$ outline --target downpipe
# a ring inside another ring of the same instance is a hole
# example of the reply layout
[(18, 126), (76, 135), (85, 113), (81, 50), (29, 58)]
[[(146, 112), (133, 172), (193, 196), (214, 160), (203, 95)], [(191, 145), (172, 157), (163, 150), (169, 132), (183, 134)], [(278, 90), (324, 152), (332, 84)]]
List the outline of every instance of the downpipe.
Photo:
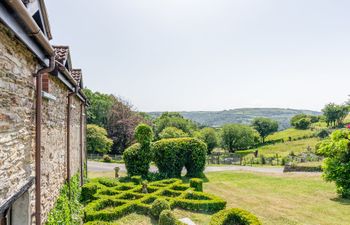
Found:
[(38, 71), (34, 76), (36, 79), (36, 104), (35, 137), (35, 194), (35, 215), (36, 225), (41, 225), (41, 143), (42, 121), (42, 75), (48, 73), (52, 72), (55, 68), (55, 58), (56, 57), (52, 56), (49, 63), (49, 67), (43, 68)]

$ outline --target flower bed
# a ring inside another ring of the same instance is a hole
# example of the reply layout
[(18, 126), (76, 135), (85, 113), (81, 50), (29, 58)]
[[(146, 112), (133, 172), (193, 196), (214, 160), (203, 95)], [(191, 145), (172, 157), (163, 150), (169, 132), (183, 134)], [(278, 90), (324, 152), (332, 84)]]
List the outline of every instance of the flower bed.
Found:
[(96, 224), (91, 221), (113, 221), (134, 212), (147, 215), (151, 215), (151, 207), (153, 202), (158, 199), (162, 199), (167, 201), (172, 209), (178, 207), (187, 210), (202, 212), (216, 212), (225, 208), (226, 204), (226, 201), (213, 195), (197, 191), (188, 184), (183, 183), (180, 179), (170, 179), (153, 182), (148, 183), (147, 188), (148, 193), (143, 193), (142, 189), (142, 185), (131, 182), (120, 182), (114, 179), (98, 178), (93, 180), (82, 187), (82, 198), (86, 205), (84, 213), (85, 218), (85, 222), (91, 222), (88, 224)]

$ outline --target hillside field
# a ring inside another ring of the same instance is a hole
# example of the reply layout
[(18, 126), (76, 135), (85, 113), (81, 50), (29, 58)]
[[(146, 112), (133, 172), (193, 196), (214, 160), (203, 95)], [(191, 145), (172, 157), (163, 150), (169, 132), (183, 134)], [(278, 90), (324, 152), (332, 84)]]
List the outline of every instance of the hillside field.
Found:
[[(306, 110), (289, 109), (275, 108), (241, 108), (239, 109), (235, 109), (219, 111), (184, 111), (178, 112), (183, 116), (188, 119), (192, 120), (201, 124), (214, 127), (219, 127), (224, 124), (231, 123), (250, 124), (253, 119), (257, 117), (265, 117), (273, 119), (279, 122), (279, 129), (282, 130), (290, 127), (290, 120), (294, 115), (301, 114), (320, 115), (321, 113), (316, 111)], [(150, 112), (149, 114), (153, 117), (159, 117), (163, 112)]]

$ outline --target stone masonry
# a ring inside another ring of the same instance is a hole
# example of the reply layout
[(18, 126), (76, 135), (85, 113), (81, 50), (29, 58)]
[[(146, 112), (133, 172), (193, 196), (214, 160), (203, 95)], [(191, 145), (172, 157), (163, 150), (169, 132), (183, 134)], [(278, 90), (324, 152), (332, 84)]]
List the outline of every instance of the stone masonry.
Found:
[[(34, 75), (40, 67), (39, 63), (27, 47), (14, 37), (0, 21), (0, 206), (15, 194), (27, 182), (30, 177), (35, 177), (35, 104), (35, 79)], [(42, 111), (42, 132), (41, 155), (41, 174), (42, 222), (45, 223), (49, 212), (54, 206), (62, 186), (67, 178), (67, 129), (68, 89), (57, 77), (49, 75), (49, 93), (54, 99), (43, 98)], [(80, 171), (80, 162), (81, 104), (85, 104), (77, 97), (73, 95), (71, 109), (70, 159), (71, 177)], [(35, 183), (29, 190), (31, 222), (34, 223), (35, 203)], [(83, 120), (83, 148), (85, 148), (85, 120)]]

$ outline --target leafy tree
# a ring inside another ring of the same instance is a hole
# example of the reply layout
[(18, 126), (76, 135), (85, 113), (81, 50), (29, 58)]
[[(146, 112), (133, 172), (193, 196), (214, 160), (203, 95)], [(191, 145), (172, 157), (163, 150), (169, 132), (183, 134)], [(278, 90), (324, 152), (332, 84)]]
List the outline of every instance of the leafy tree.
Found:
[(186, 133), (179, 129), (175, 127), (166, 127), (166, 128), (162, 130), (159, 134), (159, 138), (161, 139), (170, 138), (174, 138), (187, 137), (190, 135)]
[(256, 131), (252, 128), (246, 125), (236, 124), (227, 124), (222, 127), (221, 138), (223, 147), (228, 149), (231, 153), (238, 149), (246, 149), (253, 146), (256, 142), (257, 137), (258, 135)]
[(109, 136), (113, 141), (113, 145), (112, 149), (113, 153), (122, 153), (126, 147), (130, 146), (134, 140), (134, 131), (137, 125), (143, 122), (148, 123), (139, 113), (132, 110), (132, 105), (128, 102), (122, 99), (113, 96), (113, 103), (111, 108), (108, 114), (107, 123), (107, 129)]
[(299, 129), (304, 130), (308, 129), (311, 124), (311, 119), (307, 117), (303, 118), (302, 118), (297, 121), (296, 121), (294, 125), (296, 129)]
[(184, 118), (180, 113), (174, 112), (164, 112), (163, 114), (154, 121), (156, 137), (159, 137), (159, 134), (167, 127), (175, 127), (181, 130), (185, 133), (186, 133), (190, 134), (193, 130), (197, 129), (197, 125), (193, 122), (190, 120)]
[(211, 154), (212, 150), (216, 147), (217, 147), (218, 143), (218, 138), (216, 132), (214, 128), (206, 127), (208, 128), (204, 128), (197, 132), (195, 136), (196, 137), (203, 141), (203, 142), (207, 144), (208, 154)]
[(300, 114), (293, 116), (290, 123), (291, 123), (291, 125), (297, 129), (308, 129), (311, 124), (314, 123), (319, 122), (321, 117), (320, 116), (316, 116), (303, 114)]
[(87, 127), (87, 148), (88, 152), (94, 152), (105, 153), (109, 152), (113, 143), (113, 141), (107, 137), (107, 131), (103, 128), (93, 124), (88, 124)]
[(317, 153), (326, 157), (324, 161), (323, 168), (323, 177), (328, 181), (334, 181), (336, 185), (338, 193), (344, 198), (350, 198), (350, 131), (344, 129), (340, 130), (334, 131), (331, 135), (330, 139), (327, 139), (320, 143), (317, 148)]
[(331, 126), (335, 127), (341, 125), (346, 116), (348, 115), (349, 111), (349, 106), (347, 105), (339, 105), (332, 103), (328, 103), (322, 110), (323, 114), (324, 112), (325, 119), (327, 123), (327, 126)]
[(83, 90), (85, 94), (89, 100), (90, 105), (87, 108), (87, 123), (90, 124), (96, 124), (102, 127), (106, 128), (107, 126), (108, 115), (111, 108), (113, 104), (113, 96), (97, 92), (94, 92), (87, 88)]
[(252, 123), (252, 127), (260, 134), (263, 143), (265, 142), (265, 138), (269, 135), (277, 131), (278, 129), (278, 122), (268, 118), (258, 117), (260, 118), (255, 118)]

